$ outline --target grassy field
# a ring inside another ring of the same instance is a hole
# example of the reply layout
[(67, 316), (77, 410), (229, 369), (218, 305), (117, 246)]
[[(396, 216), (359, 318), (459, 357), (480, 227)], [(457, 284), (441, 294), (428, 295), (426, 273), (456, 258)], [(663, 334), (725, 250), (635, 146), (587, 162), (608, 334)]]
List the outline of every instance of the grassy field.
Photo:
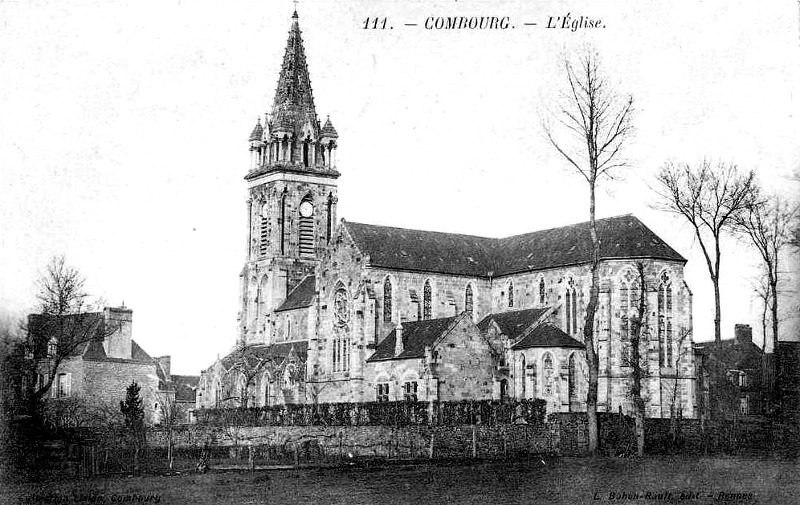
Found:
[(578, 504), (583, 503), (720, 503), (733, 504), (750, 503), (779, 504), (800, 503), (800, 468), (797, 461), (735, 458), (711, 458), (647, 457), (643, 459), (571, 458), (468, 464), (405, 465), (395, 464), (358, 468), (281, 470), (246, 472), (212, 472), (202, 475), (145, 476), (58, 481), (40, 483), (6, 482), (0, 493), (0, 503), (140, 503), (197, 504), (300, 503), (350, 504), (425, 503), (439, 504), (518, 503)]

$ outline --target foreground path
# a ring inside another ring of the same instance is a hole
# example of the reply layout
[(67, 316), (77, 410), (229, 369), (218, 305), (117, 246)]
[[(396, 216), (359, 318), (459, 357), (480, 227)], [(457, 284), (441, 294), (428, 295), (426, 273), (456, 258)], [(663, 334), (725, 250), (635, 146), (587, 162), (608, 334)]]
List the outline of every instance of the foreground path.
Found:
[(264, 503), (382, 504), (407, 503), (525, 504), (681, 503), (685, 504), (800, 503), (800, 468), (797, 461), (742, 458), (711, 458), (647, 457), (643, 459), (565, 458), (518, 462), (494, 462), (479, 464), (395, 465), (367, 468), (282, 470), (247, 472), (216, 472), (203, 475), (149, 476), (38, 483), (6, 483), (0, 493), (0, 503), (165, 503), (169, 504)]

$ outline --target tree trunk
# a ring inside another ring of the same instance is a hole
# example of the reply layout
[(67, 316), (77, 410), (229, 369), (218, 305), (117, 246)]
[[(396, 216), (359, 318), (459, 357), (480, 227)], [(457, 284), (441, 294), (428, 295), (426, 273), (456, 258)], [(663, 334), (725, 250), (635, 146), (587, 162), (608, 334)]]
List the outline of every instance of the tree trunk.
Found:
[(714, 288), (715, 312), (714, 322), (715, 340), (716, 344), (720, 344), (721, 340), (721, 304), (720, 300), (719, 279), (719, 272), (717, 268), (717, 275), (712, 277), (712, 280)]
[(173, 453), (173, 447), (174, 445), (171, 430), (169, 434), (168, 445), (168, 456), (167, 454), (168, 460), (169, 470), (172, 471), (173, 469), (173, 464), (174, 460)]
[(645, 406), (642, 397), (642, 373), (640, 345), (643, 328), (645, 324), (646, 304), (646, 296), (647, 292), (646, 288), (644, 272), (644, 264), (638, 263), (639, 283), (639, 305), (637, 308), (636, 320), (632, 321), (634, 330), (631, 336), (631, 355), (632, 385), (631, 390), (634, 406), (635, 431), (637, 446), (637, 455), (641, 457), (644, 451), (644, 414)]
[[(777, 274), (770, 279), (771, 302), (772, 330), (773, 358), (773, 369), (772, 380), (773, 402), (776, 408), (780, 406), (779, 374), (780, 366), (780, 355), (778, 347), (779, 341), (779, 336), (778, 332), (779, 328), (778, 309)], [(774, 271), (777, 273), (777, 264)]]
[(591, 281), (589, 303), (587, 304), (584, 328), (584, 343), (587, 357), (589, 376), (589, 382), (587, 394), (588, 447), (589, 454), (594, 455), (597, 451), (599, 439), (597, 417), (598, 383), (599, 362), (594, 346), (594, 320), (598, 302), (599, 282), (599, 268), (600, 246), (597, 235), (595, 219), (595, 191), (594, 184), (590, 182), (590, 217), (589, 226), (593, 249), (593, 255), (591, 267)]

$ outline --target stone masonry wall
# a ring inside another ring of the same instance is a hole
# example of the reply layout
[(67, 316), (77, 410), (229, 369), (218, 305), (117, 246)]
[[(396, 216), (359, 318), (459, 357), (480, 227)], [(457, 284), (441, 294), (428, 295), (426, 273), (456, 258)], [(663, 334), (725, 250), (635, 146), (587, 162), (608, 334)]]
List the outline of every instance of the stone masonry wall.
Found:
[(99, 404), (103, 404), (114, 410), (119, 410), (119, 402), (124, 400), (126, 396), (126, 388), (135, 380), (140, 387), (140, 394), (145, 412), (145, 422), (152, 423), (155, 417), (157, 398), (158, 380), (154, 363), (116, 360), (92, 361), (86, 360), (84, 364), (84, 371), (82, 389), (83, 395), (88, 401)]

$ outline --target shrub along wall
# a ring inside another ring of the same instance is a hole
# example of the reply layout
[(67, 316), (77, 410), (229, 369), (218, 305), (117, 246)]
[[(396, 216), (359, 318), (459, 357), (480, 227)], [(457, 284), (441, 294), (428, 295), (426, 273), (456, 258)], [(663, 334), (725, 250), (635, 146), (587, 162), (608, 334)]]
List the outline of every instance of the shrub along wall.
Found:
[[(678, 419), (673, 423), (670, 419), (649, 418), (645, 419), (645, 453), (652, 454), (770, 454), (787, 457), (800, 457), (800, 429), (797, 425), (783, 424), (760, 418), (746, 418), (742, 420), (716, 420), (703, 423), (698, 419)], [(636, 448), (633, 418), (617, 414), (598, 413), (601, 453), (614, 456), (635, 454)]]
[(202, 409), (196, 412), (198, 424), (212, 426), (370, 426), (469, 425), (475, 424), (488, 425), (510, 424), (524, 422), (531, 424), (540, 424), (544, 421), (546, 404), (542, 399), (498, 401), (494, 400), (447, 402), (383, 402), (349, 403), (293, 404), (268, 407), (224, 409)]

